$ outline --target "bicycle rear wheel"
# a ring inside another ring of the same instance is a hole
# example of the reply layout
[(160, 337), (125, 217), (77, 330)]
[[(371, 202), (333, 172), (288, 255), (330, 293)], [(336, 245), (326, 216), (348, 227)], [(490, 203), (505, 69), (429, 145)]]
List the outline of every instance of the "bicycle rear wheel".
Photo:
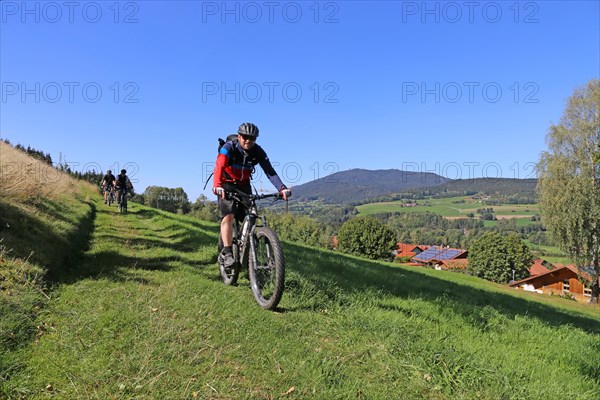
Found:
[(118, 208), (119, 212), (123, 213), (127, 212), (127, 200), (126, 193), (122, 192), (124, 191), (119, 191), (117, 196)]
[[(225, 285), (235, 285), (239, 277), (240, 269), (240, 262), (239, 247), (237, 244), (237, 229), (234, 225), (234, 227), (232, 250), (236, 263), (230, 268), (225, 268), (222, 263), (218, 261), (220, 275), (221, 279)], [(221, 237), (219, 233), (218, 250), (220, 255), (223, 248), (223, 243)]]
[(275, 309), (280, 301), (284, 291), (285, 271), (285, 262), (283, 253), (280, 242), (274, 231), (267, 227), (256, 227), (252, 240), (254, 241), (254, 252), (251, 252), (249, 263), (249, 274), (252, 291), (258, 304), (262, 307), (269, 310)]

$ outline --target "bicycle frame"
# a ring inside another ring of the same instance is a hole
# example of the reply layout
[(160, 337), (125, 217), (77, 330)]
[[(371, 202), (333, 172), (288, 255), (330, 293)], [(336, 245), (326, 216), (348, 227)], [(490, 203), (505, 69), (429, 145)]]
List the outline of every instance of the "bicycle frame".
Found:
[(260, 306), (266, 309), (272, 309), (276, 308), (284, 291), (285, 263), (281, 244), (275, 232), (271, 230), (268, 226), (266, 217), (259, 214), (256, 201), (270, 197), (277, 198), (282, 197), (279, 193), (260, 195), (251, 195), (238, 191), (227, 191), (226, 196), (246, 209), (246, 214), (243, 220), (234, 219), (232, 247), (236, 263), (233, 268), (228, 269), (219, 263), (219, 269), (223, 282), (227, 285), (235, 285), (239, 274), (242, 269), (248, 269), (251, 288), (256, 300)]
[[(256, 227), (257, 220), (259, 220), (263, 223), (259, 226), (268, 226), (265, 216), (260, 216), (254, 200), (241, 224), (241, 228), (238, 226), (237, 232), (239, 233), (240, 237), (234, 239), (241, 250), (240, 251), (240, 260), (243, 265), (247, 265), (249, 254), (253, 254), (255, 251), (255, 244), (252, 238)], [(239, 225), (239, 222), (235, 222)]]

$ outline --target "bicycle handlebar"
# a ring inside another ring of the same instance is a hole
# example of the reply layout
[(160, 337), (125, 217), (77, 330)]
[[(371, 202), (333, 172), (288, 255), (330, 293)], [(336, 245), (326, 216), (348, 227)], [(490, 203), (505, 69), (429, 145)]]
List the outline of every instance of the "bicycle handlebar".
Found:
[(272, 198), (279, 199), (283, 198), (282, 194), (278, 192), (277, 193), (263, 194), (256, 195), (252, 194), (248, 194), (244, 192), (239, 190), (234, 189), (232, 190), (225, 190), (225, 197), (236, 200), (240, 200), (240, 198), (243, 198), (254, 201), (263, 199), (268, 198)]

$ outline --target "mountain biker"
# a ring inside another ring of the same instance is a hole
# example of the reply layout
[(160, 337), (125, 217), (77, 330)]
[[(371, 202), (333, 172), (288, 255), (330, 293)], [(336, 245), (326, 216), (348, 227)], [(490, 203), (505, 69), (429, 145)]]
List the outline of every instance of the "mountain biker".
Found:
[(285, 200), (291, 195), (291, 190), (284, 185), (274, 169), (265, 151), (255, 142), (260, 133), (258, 127), (252, 123), (246, 122), (239, 126), (237, 141), (229, 141), (224, 144), (217, 157), (214, 173), (213, 186), (213, 193), (218, 195), (218, 203), (221, 216), (221, 237), (223, 244), (223, 248), (219, 257), (225, 268), (230, 268), (235, 262), (232, 252), (233, 224), (234, 216), (239, 220), (243, 220), (245, 212), (244, 207), (237, 207), (232, 200), (225, 198), (225, 191), (236, 189), (248, 194), (252, 194), (250, 179), (255, 165), (259, 164), (272, 184), (282, 195)]
[(103, 191), (104, 200), (104, 204), (107, 204), (109, 192), (110, 188), (114, 186), (115, 179), (116, 179), (111, 170), (107, 170), (107, 172), (104, 176), (101, 182), (101, 186)]
[(126, 170), (122, 169), (114, 182), (115, 182), (115, 187), (117, 190), (117, 203), (120, 204), (121, 202), (121, 195), (126, 195), (129, 190), (133, 190), (133, 186), (130, 180), (126, 174)]

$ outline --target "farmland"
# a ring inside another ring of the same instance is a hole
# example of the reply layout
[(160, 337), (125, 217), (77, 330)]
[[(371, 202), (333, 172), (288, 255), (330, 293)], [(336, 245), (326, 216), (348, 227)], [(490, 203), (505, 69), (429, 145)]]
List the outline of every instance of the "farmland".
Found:
[[(493, 214), (496, 219), (516, 219), (517, 226), (528, 225), (531, 221), (531, 217), (539, 213), (539, 207), (535, 204), (508, 204), (492, 205), (486, 204), (486, 200), (460, 196), (461, 197), (437, 198), (432, 198), (424, 200), (419, 200), (413, 203), (417, 205), (410, 205), (403, 201), (397, 201), (365, 204), (356, 207), (360, 215), (366, 215), (392, 213), (423, 212), (429, 212), (437, 214), (449, 219), (464, 218), (468, 218), (469, 214), (473, 214), (477, 219), (478, 215), (477, 209), (489, 208), (493, 208)], [(486, 226), (494, 226), (498, 221), (485, 221)]]

